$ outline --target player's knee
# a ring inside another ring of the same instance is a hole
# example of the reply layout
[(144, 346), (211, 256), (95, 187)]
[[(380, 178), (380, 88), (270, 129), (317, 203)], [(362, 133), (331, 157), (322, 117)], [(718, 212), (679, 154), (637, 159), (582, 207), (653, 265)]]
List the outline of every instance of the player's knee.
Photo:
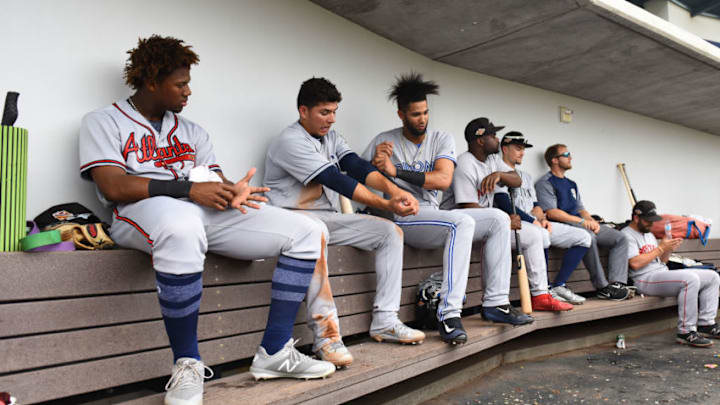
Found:
[(717, 273), (711, 270), (709, 270), (711, 273), (711, 285), (715, 288), (716, 288), (720, 287), (720, 275)]
[(506, 213), (499, 209), (491, 208), (487, 211), (492, 215), (493, 221), (493, 231), (498, 231), (502, 230), (509, 229), (511, 223), (510, 218)]
[(625, 244), (627, 239), (626, 239), (625, 235), (621, 232), (616, 230), (613, 230), (613, 244), (615, 245), (619, 245), (617, 244), (623, 245)]
[(313, 255), (319, 257), (321, 252), (325, 248), (329, 236), (329, 232), (325, 224), (319, 221), (315, 221), (302, 215), (299, 215), (299, 223), (294, 225), (300, 234), (292, 238), (292, 242), (290, 250), (295, 250), (300, 246), (307, 249), (307, 246), (312, 246)]
[(692, 289), (693, 288), (698, 288), (700, 285), (701, 281), (698, 275), (693, 272), (688, 272), (685, 280), (687, 284), (688, 288)]
[(539, 227), (540, 230), (543, 242), (543, 248), (549, 248), (549, 247), (551, 243), (550, 237), (550, 233), (545, 228)]
[(530, 239), (533, 243), (540, 244), (544, 244), (543, 231), (541, 227), (526, 223), (522, 223), (523, 230), (526, 226), (528, 229), (528, 234)]
[(470, 239), (474, 233), (475, 227), (475, 220), (471, 216), (464, 214), (460, 214), (454, 222), (457, 229), (459, 233), (468, 234)]
[(160, 222), (160, 224), (157, 228), (157, 233), (156, 240), (168, 240), (193, 242), (205, 238), (205, 232), (204, 225), (201, 219), (197, 217), (191, 216), (184, 218), (164, 218), (165, 220)]
[(578, 234), (579, 237), (577, 245), (588, 248), (590, 247), (593, 241), (592, 237), (587, 233), (585, 232), (581, 234)]
[(382, 245), (391, 245), (395, 247), (399, 248), (403, 245), (404, 241), (404, 235), (402, 229), (393, 222), (389, 220), (378, 218), (377, 219), (373, 218), (372, 220), (377, 222), (377, 228), (373, 231), (383, 235), (384, 235)]

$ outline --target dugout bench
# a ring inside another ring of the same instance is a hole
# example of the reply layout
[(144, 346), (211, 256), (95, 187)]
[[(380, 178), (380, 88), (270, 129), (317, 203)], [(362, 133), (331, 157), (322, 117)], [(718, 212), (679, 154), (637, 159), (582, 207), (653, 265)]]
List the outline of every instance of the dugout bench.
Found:
[[(40, 253), (0, 253), (3, 272), (0, 285), (0, 391), (9, 391), (24, 404), (37, 403), (166, 376), (169, 372), (172, 359), (156, 297), (154, 275), (148, 255), (135, 251), (119, 249), (108, 251), (87, 251)], [(359, 397), (471, 355), (536, 330), (675, 305), (675, 299), (646, 298), (617, 303), (592, 299), (572, 311), (560, 314), (536, 313), (535, 324), (520, 327), (492, 326), (474, 315), (463, 321), (470, 336), (467, 344), (454, 348), (442, 343), (434, 331), (427, 331), (428, 338), (422, 346), (406, 346), (373, 342), (367, 338), (350, 347), (356, 359), (351, 367), (321, 381), (279, 380), (255, 383), (247, 372), (207, 382), (205, 404), (228, 404), (241, 398), (254, 398), (254, 403), (334, 403)], [(276, 259), (246, 262), (209, 254), (205, 263), (204, 288), (199, 323), (200, 350), (206, 364), (212, 366), (252, 357), (262, 337), (270, 299), (270, 280)], [(328, 259), (331, 283), (339, 312), (343, 336), (366, 334), (369, 328), (375, 283), (373, 254), (348, 247), (329, 247)], [(413, 321), (416, 285), (431, 273), (442, 270), (442, 250), (420, 250), (406, 247), (400, 316), (403, 321)], [(480, 306), (482, 298), (481, 264), (482, 246), (476, 244), (472, 254), (466, 308)], [(685, 256), (720, 265), (720, 238), (703, 247), (696, 240), (686, 241), (680, 249)], [(569, 286), (578, 293), (593, 291), (588, 272), (581, 266), (570, 278)], [(305, 310), (302, 304), (293, 336), (302, 338), (302, 344), (309, 344), (313, 338), (305, 323)], [(562, 251), (553, 249), (550, 256), (550, 281), (559, 268)], [(162, 393), (127, 402), (134, 405), (162, 403)], [(518, 300), (517, 282), (513, 276), (511, 299)]]

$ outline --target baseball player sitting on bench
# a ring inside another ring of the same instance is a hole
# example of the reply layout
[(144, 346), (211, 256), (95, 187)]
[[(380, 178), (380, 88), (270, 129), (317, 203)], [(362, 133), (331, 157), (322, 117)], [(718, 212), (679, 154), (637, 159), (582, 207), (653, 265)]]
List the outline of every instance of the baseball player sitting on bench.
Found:
[[(565, 176), (566, 171), (572, 169), (572, 157), (566, 146), (562, 144), (556, 144), (547, 148), (544, 155), (545, 160), (551, 170), (541, 177), (535, 184), (537, 198), (541, 208), (545, 211), (546, 217), (552, 221), (563, 223), (585, 230), (592, 238), (591, 244), (583, 259), (585, 265), (591, 277), (591, 282), (596, 289), (598, 298), (620, 301), (629, 298), (631, 294), (630, 289), (626, 286), (628, 273), (627, 251), (623, 236), (620, 232), (595, 221), (585, 208), (576, 183)], [(604, 246), (609, 248), (609, 283), (607, 279), (599, 257), (598, 246)]]
[[(392, 212), (400, 216), (415, 214), (418, 209), (417, 200), (407, 192), (394, 185), (366, 161), (353, 152), (342, 137), (332, 129), (341, 95), (333, 83), (323, 78), (312, 78), (301, 84), (297, 100), (299, 119), (271, 141), (266, 157), (264, 185), (271, 189), (266, 195), (272, 205), (300, 211), (315, 221), (324, 232), (323, 251), (326, 244), (351, 246), (368, 251), (375, 251), (376, 290), (370, 334), (375, 340), (404, 343), (417, 343), (424, 341), (425, 333), (405, 326), (398, 318), (402, 287), (403, 249), (403, 233), (392, 221), (374, 216), (341, 212), (339, 200), (340, 195), (370, 206)], [(343, 343), (340, 335), (337, 312), (330, 288), (325, 254), (321, 259), (307, 294), (308, 322), (315, 335), (313, 350), (319, 357), (340, 367), (351, 364), (353, 358)], [(385, 199), (367, 189), (364, 184), (383, 192), (391, 198)]]
[[(548, 293), (547, 268), (543, 250), (543, 242), (540, 228), (527, 223), (523, 225), (520, 216), (512, 214), (507, 186), (521, 187), (521, 178), (511, 168), (504, 165), (499, 157), (497, 131), (502, 130), (505, 126), (496, 126), (485, 117), (472, 120), (467, 126), (465, 131), (469, 151), (463, 155), (454, 176), (453, 191), (447, 198), (463, 209), (470, 209), (481, 214), (489, 211), (494, 200), (508, 200), (501, 208), (510, 215), (510, 223), (507, 229), (510, 237), (511, 246), (515, 246), (515, 233), (509, 230), (516, 230), (519, 235), (521, 249), (527, 264), (532, 310), (555, 311), (567, 311), (574, 307), (570, 304), (555, 299)], [(482, 312), (487, 320), (502, 320), (504, 314), (499, 314), (495, 311), (487, 309)], [(485, 194), (483, 200), (484, 204), (480, 204), (480, 194)], [(489, 190), (483, 189), (484, 183)], [(489, 189), (490, 185), (494, 185), (494, 189)]]
[(681, 238), (664, 239), (659, 243), (650, 231), (654, 222), (662, 219), (656, 212), (655, 204), (650, 201), (639, 201), (633, 208), (630, 224), (621, 231), (625, 235), (629, 258), (630, 274), (639, 292), (646, 295), (672, 297), (677, 297), (678, 305), (678, 326), (676, 342), (697, 347), (707, 347), (713, 344), (708, 338), (720, 339), (720, 328), (715, 321), (717, 315), (720, 278), (715, 271), (703, 269), (669, 270), (666, 264), (671, 254), (682, 242)]
[[(451, 184), (456, 161), (455, 144), (451, 134), (436, 130), (428, 130), (429, 113), (427, 95), (438, 93), (438, 87), (433, 81), (424, 81), (420, 74), (411, 73), (398, 77), (390, 93), (390, 98), (396, 102), (398, 116), (402, 122), (403, 126), (379, 134), (370, 142), (363, 155), (384, 173), (393, 178), (402, 188), (411, 192), (420, 202), (419, 214), (402, 218), (396, 217), (396, 223), (404, 230), (406, 243), (411, 246), (426, 249), (444, 247), (443, 279), (437, 313), (439, 334), (442, 340), (451, 344), (467, 342), (467, 335), (460, 318), (467, 283), (473, 236), (476, 231), (475, 220), (464, 212), (439, 210), (439, 192), (448, 189)], [(485, 280), (484, 305), (496, 306), (506, 304), (508, 291), (498, 287), (493, 280), (510, 277), (509, 235), (505, 235), (504, 240), (485, 250), (491, 267)], [(490, 220), (485, 231), (490, 234)], [(503, 214), (505, 225), (508, 217)]]
[[(583, 258), (591, 243), (591, 236), (584, 230), (561, 223), (548, 221), (536, 198), (533, 179), (530, 174), (517, 168), (522, 162), (526, 148), (532, 147), (520, 132), (510, 131), (501, 139), (502, 160), (497, 153), (490, 156), (489, 160), (494, 161), (501, 171), (515, 171), (522, 180), (520, 187), (514, 189), (515, 210), (522, 219), (522, 227), (519, 231), (529, 270), (529, 278), (533, 295), (533, 309), (540, 310), (545, 306), (535, 291), (547, 292), (547, 276), (540, 276), (533, 268), (543, 268), (542, 272), (546, 272), (548, 249), (550, 245), (567, 248), (563, 258), (560, 270), (550, 288), (550, 295), (556, 300), (576, 305), (584, 304), (586, 298), (572, 292), (566, 285), (567, 280)], [(495, 205), (507, 213), (512, 214), (512, 207), (506, 188), (500, 192), (496, 192), (494, 197)], [(541, 245), (536, 244), (538, 235), (541, 237)], [(543, 299), (544, 303), (549, 303), (548, 299)]]
[[(293, 324), (321, 253), (322, 229), (307, 217), (277, 208), (258, 204), (266, 199), (257, 194), (267, 189), (248, 185), (255, 170), (251, 169), (245, 178), (234, 184), (226, 179), (217, 163), (208, 135), (201, 127), (179, 115), (190, 96), (190, 67), (199, 61), (197, 54), (181, 40), (153, 35), (146, 39), (140, 39), (136, 48), (131, 50), (125, 69), (126, 83), (136, 91), (132, 96), (85, 115), (79, 137), (80, 170), (83, 178), (94, 181), (100, 201), (113, 209), (111, 236), (118, 244), (151, 254), (160, 306), (174, 361), (165, 399), (167, 405), (202, 405), (203, 381), (212, 371), (203, 364), (198, 350), (197, 327), (202, 290), (202, 273), (206, 251), (211, 251), (238, 259), (249, 260), (280, 255), (272, 279), (272, 294), (266, 330), (249, 371), (257, 378), (293, 377), (298, 378), (319, 378), (332, 374), (336, 369), (331, 363), (312, 359), (296, 351), (292, 337)], [(187, 181), (192, 176), (200, 176), (199, 181)]]

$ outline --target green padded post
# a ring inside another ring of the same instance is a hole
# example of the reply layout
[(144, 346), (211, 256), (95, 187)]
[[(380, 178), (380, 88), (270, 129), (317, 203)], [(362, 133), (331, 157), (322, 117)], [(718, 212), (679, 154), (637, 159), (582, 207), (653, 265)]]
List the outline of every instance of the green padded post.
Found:
[(21, 251), (19, 240), (26, 236), (26, 212), (27, 176), (28, 131), (22, 128), (7, 126), (0, 126), (0, 251)]

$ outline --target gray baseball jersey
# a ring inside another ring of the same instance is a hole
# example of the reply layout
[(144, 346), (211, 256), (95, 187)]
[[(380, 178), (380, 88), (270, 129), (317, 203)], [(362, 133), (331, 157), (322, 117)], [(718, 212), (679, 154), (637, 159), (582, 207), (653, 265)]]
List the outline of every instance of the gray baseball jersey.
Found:
[[(229, 257), (251, 259), (275, 256), (280, 253), (298, 259), (317, 259), (320, 255), (321, 229), (305, 217), (277, 208), (263, 205), (261, 209), (249, 209), (246, 215), (233, 210), (220, 211), (199, 205), (185, 199), (158, 196), (131, 203), (119, 203), (114, 207), (111, 237), (122, 246), (133, 248), (152, 254), (154, 270), (174, 274), (188, 274), (202, 271), (206, 251), (210, 250)], [(119, 167), (131, 175), (167, 180), (187, 178), (195, 165), (207, 165), (213, 170), (219, 170), (208, 135), (200, 126), (171, 112), (166, 112), (162, 122), (161, 133), (157, 134), (151, 124), (125, 101), (118, 101), (110, 106), (87, 114), (83, 120), (79, 138), (80, 167), (83, 178), (90, 179), (89, 172), (93, 167), (108, 166)], [(98, 196), (104, 204), (111, 205), (98, 190)], [(178, 239), (174, 235), (186, 235)]]
[[(114, 166), (125, 170), (127, 174), (162, 180), (188, 179), (190, 171), (195, 166), (206, 165), (212, 170), (221, 171), (217, 163), (208, 134), (198, 125), (170, 111), (166, 111), (162, 124), (162, 129), (159, 134), (144, 117), (132, 108), (125, 99), (104, 108), (89, 113), (83, 118), (79, 138), (80, 171), (83, 178), (90, 180), (90, 170), (95, 167), (104, 166)], [(96, 187), (98, 199), (106, 206), (113, 206)]]
[[(643, 253), (647, 253), (657, 248), (657, 240), (652, 233), (641, 233), (628, 226), (622, 229), (623, 234), (627, 237), (628, 259), (631, 259)], [(645, 266), (643, 268), (631, 271), (631, 276), (634, 278), (639, 277), (658, 271), (669, 271), (668, 267), (657, 257)]]
[[(665, 264), (658, 257), (642, 268), (631, 272), (634, 283), (640, 293), (653, 296), (678, 297), (678, 333), (686, 333), (696, 330), (697, 325), (713, 325), (717, 316), (720, 279), (715, 271), (702, 269), (669, 270)], [(652, 233), (641, 233), (628, 226), (621, 231), (627, 239), (628, 257), (632, 258), (640, 254), (650, 252), (657, 248), (657, 241)]]
[[(388, 141), (393, 143), (393, 150), (392, 163), (399, 169), (420, 172), (429, 172), (433, 170), (435, 162), (439, 159), (448, 159), (456, 163), (455, 143), (452, 135), (446, 132), (427, 130), (424, 141), (419, 145), (415, 144), (403, 136), (401, 127), (378, 134), (370, 143), (362, 155), (365, 160), (372, 160), (377, 145)], [(399, 179), (394, 180), (402, 188), (414, 195), (420, 205), (438, 207), (438, 190), (427, 190)]]
[[(522, 210), (530, 215), (535, 203), (537, 200), (533, 180), (531, 175), (517, 168), (513, 169), (501, 158), (499, 154), (494, 154), (487, 158), (493, 162), (498, 171), (506, 172), (515, 170), (520, 177), (522, 182), (520, 187), (513, 189), (513, 196), (516, 207)], [(499, 191), (507, 193), (507, 187), (504, 186), (500, 188), (496, 187), (495, 192), (500, 192)]]
[[(512, 171), (500, 158), (498, 154), (491, 154), (483, 163), (468, 151), (458, 156), (458, 165), (453, 178), (452, 191), (443, 201), (443, 207), (447, 209), (455, 208), (459, 203), (477, 203), (483, 208), (491, 208), (493, 204), (494, 193), (507, 192), (507, 186), (497, 186), (492, 193), (482, 195), (480, 189), (483, 178), (496, 171)], [(531, 290), (533, 296), (547, 293), (547, 269), (543, 249), (543, 241), (541, 229), (533, 225), (527, 224), (519, 230), (522, 249), (527, 261), (527, 267)], [(483, 222), (490, 214), (491, 209), (469, 210), (457, 210), (466, 213), (475, 219), (477, 228), (482, 228), (487, 225)], [(496, 241), (486, 240), (486, 251), (502, 249), (507, 237), (506, 235), (503, 239)], [(515, 233), (513, 232), (508, 235), (514, 247)], [(498, 277), (496, 285), (509, 282), (509, 277), (506, 282)], [(506, 228), (509, 232), (509, 223)], [(509, 257), (509, 248), (506, 253)], [(476, 234), (482, 230), (477, 229)], [(503, 261), (508, 259), (504, 256)]]
[(483, 194), (478, 190), (483, 178), (497, 170), (495, 162), (486, 160), (486, 162), (479, 161), (471, 152), (467, 151), (458, 156), (456, 169), (454, 172), (453, 181), (451, 187), (443, 193), (442, 209), (452, 209), (457, 208), (457, 205), (463, 203), (477, 203), (483, 208), (488, 208), (493, 206), (493, 201), (494, 193)]
[(352, 151), (343, 138), (333, 130), (329, 131), (327, 135), (319, 138), (314, 137), (305, 130), (298, 121), (283, 130), (280, 135), (273, 139), (268, 150), (265, 165), (264, 185), (272, 189), (266, 195), (272, 205), (292, 209), (315, 210), (331, 210), (340, 211), (338, 192), (312, 181), (317, 175), (332, 165), (339, 166), (339, 161), (346, 155)]

